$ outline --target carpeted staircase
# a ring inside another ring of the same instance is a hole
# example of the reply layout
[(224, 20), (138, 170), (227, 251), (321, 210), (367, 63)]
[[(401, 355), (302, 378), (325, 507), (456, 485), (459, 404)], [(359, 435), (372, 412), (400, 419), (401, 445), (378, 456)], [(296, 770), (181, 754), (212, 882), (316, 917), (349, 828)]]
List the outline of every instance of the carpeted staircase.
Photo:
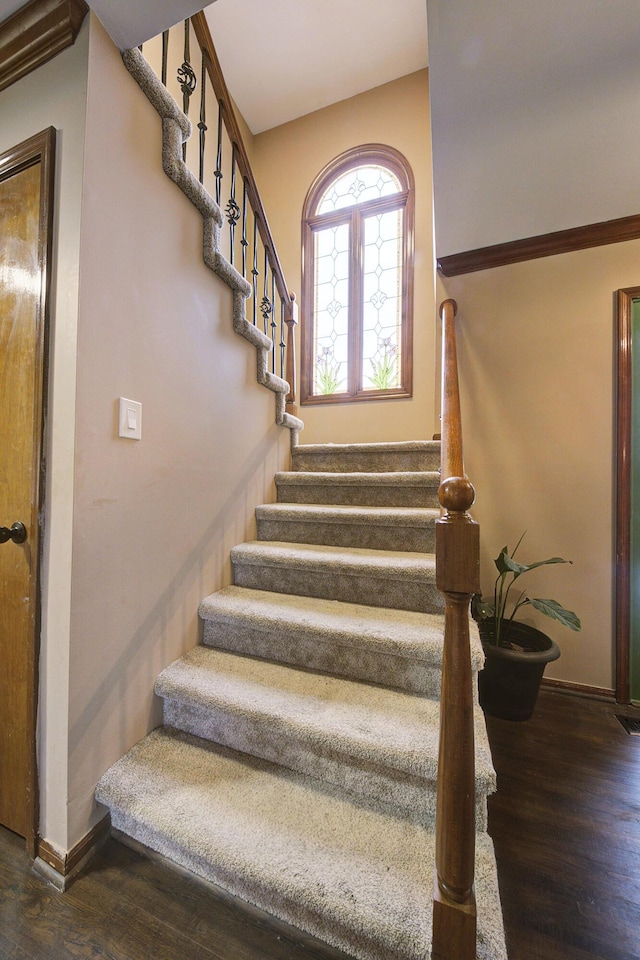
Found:
[[(278, 503), (257, 507), (258, 540), (232, 550), (233, 584), (201, 602), (205, 642), (162, 672), (155, 688), (164, 701), (164, 726), (153, 732), (103, 775), (96, 798), (109, 807), (114, 828), (212, 882), (362, 960), (424, 960), (429, 957), (443, 603), (435, 587), (434, 524), (437, 517), (438, 442), (295, 446), (291, 471), (277, 474)], [(494, 776), (482, 713), (477, 709), (476, 735), (478, 960), (506, 960), (493, 848), (486, 831), (486, 795), (494, 789)], [(481, 645), (472, 632), (473, 669), (482, 666)]]

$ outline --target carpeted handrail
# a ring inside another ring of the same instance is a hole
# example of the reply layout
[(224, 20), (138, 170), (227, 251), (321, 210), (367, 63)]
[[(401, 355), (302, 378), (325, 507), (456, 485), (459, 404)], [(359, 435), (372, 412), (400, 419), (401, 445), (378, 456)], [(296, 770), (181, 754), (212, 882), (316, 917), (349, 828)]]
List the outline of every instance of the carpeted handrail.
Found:
[(436, 825), (436, 860), (434, 884), (432, 960), (473, 960), (476, 956), (476, 912), (474, 886), (475, 849), (475, 805), (473, 700), (469, 626), (469, 606), (472, 595), (479, 591), (479, 528), (467, 513), (475, 498), (475, 490), (464, 474), (461, 415), (455, 330), (456, 302), (446, 299), (439, 309), (442, 322), (442, 455), (441, 482), (438, 494), (443, 513), (436, 525), (436, 583), (445, 600), (445, 613)]

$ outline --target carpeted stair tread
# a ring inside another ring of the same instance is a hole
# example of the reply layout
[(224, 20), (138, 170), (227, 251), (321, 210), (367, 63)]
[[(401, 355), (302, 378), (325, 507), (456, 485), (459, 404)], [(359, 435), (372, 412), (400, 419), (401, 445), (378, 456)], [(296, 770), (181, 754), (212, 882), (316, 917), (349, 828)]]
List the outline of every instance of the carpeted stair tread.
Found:
[[(368, 776), (388, 769), (422, 779), (434, 787), (437, 771), (439, 724), (439, 701), (381, 687), (199, 646), (166, 668), (156, 681), (155, 693), (177, 704), (166, 723), (235, 748), (318, 776), (319, 767), (313, 763), (317, 757), (356, 765), (343, 783), (347, 789), (353, 779), (359, 792), (366, 793)], [(495, 790), (494, 774), (484, 726), (479, 721), (476, 732), (476, 790), (484, 795)], [(196, 721), (196, 726), (184, 726), (179, 721), (181, 707), (189, 722)], [(425, 790), (425, 782), (413, 785)], [(331, 773), (327, 779), (338, 782)]]
[(275, 476), (278, 502), (332, 503), (336, 504), (380, 506), (415, 506), (438, 507), (437, 493), (440, 480), (438, 471), (335, 472), (309, 471), (279, 471)]
[(443, 598), (435, 586), (435, 557), (431, 554), (351, 548), (272, 541), (251, 541), (232, 548), (231, 557), (236, 585), (308, 596), (318, 596), (363, 604), (438, 613), (444, 610)]
[(433, 552), (435, 548), (435, 523), (441, 512), (433, 508), (312, 504), (300, 503), (276, 503), (256, 506), (258, 539), (302, 542), (332, 545), (360, 546), (372, 549), (401, 550), (415, 552)]
[[(204, 643), (212, 646), (299, 665), (340, 675), (384, 684), (431, 696), (439, 696), (441, 674), (443, 615), (369, 606), (324, 599), (229, 586), (204, 599), (198, 611), (204, 622)], [(482, 669), (484, 659), (477, 629), (472, 624), (472, 670)]]
[(354, 472), (359, 471), (416, 471), (437, 470), (440, 465), (440, 441), (403, 441), (399, 442), (343, 444), (299, 444), (292, 449), (292, 469), (297, 470)]
[(301, 518), (317, 519), (329, 523), (340, 524), (346, 522), (384, 526), (390, 525), (427, 527), (433, 524), (440, 515), (440, 511), (433, 508), (407, 507), (375, 507), (352, 505), (334, 505), (286, 503), (261, 504), (256, 509), (257, 517), (270, 516), (281, 517), (292, 521)]
[[(236, 586), (229, 586), (209, 596), (200, 603), (199, 612), (202, 619), (223, 618), (227, 623), (231, 618), (239, 617), (265, 625), (267, 629), (290, 626), (297, 632), (309, 630), (318, 641), (322, 637), (342, 644), (373, 645), (378, 650), (440, 665), (442, 654), (443, 615), (408, 611), (402, 611), (315, 598), (248, 589)], [(480, 642), (475, 634), (472, 646), (472, 663), (475, 670), (481, 669), (484, 661)]]
[(420, 582), (433, 580), (435, 576), (435, 559), (433, 555), (410, 552), (389, 552), (359, 548), (346, 549), (329, 545), (298, 544), (279, 541), (249, 541), (231, 549), (232, 562), (242, 561), (251, 564), (271, 563), (275, 566), (286, 566), (290, 564), (298, 564), (309, 569), (320, 568), (327, 566), (340, 566), (346, 577), (350, 572), (362, 571), (372, 576), (406, 577)]
[[(113, 826), (139, 842), (286, 921), (363, 960), (421, 960), (429, 954), (434, 837), (429, 830), (363, 807), (325, 784), (261, 760), (248, 757), (164, 727), (146, 737), (108, 771), (97, 786), (96, 798), (110, 807)], [(478, 960), (506, 960), (493, 848), (486, 833), (477, 837)]]

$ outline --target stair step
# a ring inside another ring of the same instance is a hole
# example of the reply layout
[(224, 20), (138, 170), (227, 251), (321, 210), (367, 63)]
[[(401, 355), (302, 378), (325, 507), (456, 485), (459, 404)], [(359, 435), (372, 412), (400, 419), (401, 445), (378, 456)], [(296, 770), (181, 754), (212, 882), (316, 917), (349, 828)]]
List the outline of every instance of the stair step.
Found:
[(412, 472), (354, 472), (350, 473), (281, 471), (275, 474), (278, 502), (375, 506), (418, 507), (439, 508), (437, 494), (440, 481), (439, 474), (434, 471)]
[[(310, 668), (365, 681), (375, 682), (430, 696), (439, 696), (441, 676), (443, 620), (442, 615), (358, 605), (331, 600), (256, 590), (231, 585), (202, 600), (198, 613), (204, 621), (204, 643), (211, 646)], [(482, 668), (484, 660), (477, 629), (473, 624), (472, 639), (472, 665), (474, 672)]]
[(425, 508), (355, 506), (275, 503), (256, 507), (258, 539), (339, 546), (353, 546), (383, 550), (434, 553), (435, 548), (435, 522), (440, 514), (438, 510)]
[[(95, 797), (110, 808), (113, 827), (183, 867), (362, 960), (421, 960), (430, 954), (434, 837), (430, 829), (365, 808), (327, 785), (256, 758), (250, 758), (184, 733), (160, 728), (141, 741), (102, 777)], [(478, 834), (476, 846), (476, 895), (478, 907), (478, 957), (482, 960), (506, 960), (493, 846), (486, 833)]]
[(393, 552), (280, 542), (253, 541), (233, 547), (231, 557), (235, 585), (284, 593), (338, 600), (367, 605), (442, 614), (444, 610), (443, 598), (435, 586), (435, 559), (434, 555), (405, 552)]
[(441, 446), (440, 441), (406, 441), (404, 442), (344, 444), (300, 444), (292, 449), (292, 469), (296, 471), (337, 472), (437, 471), (440, 466)]
[[(164, 698), (164, 723), (224, 746), (278, 763), (366, 798), (374, 807), (427, 824), (435, 820), (439, 725), (439, 701), (411, 694), (199, 646), (166, 668), (156, 680), (155, 693)], [(486, 734), (480, 720), (476, 730), (476, 786), (478, 827), (486, 830), (486, 797), (496, 786)]]

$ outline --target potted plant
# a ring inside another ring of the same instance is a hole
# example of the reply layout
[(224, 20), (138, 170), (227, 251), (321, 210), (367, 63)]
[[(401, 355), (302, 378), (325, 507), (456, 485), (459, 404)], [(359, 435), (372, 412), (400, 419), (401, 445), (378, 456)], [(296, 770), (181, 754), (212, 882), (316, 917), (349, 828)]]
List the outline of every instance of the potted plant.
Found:
[(515, 619), (517, 612), (527, 604), (549, 617), (576, 631), (582, 628), (577, 615), (561, 606), (557, 601), (530, 597), (525, 590), (514, 600), (511, 594), (513, 586), (523, 575), (536, 568), (547, 565), (573, 562), (557, 557), (526, 564), (515, 561), (515, 555), (523, 539), (523, 533), (512, 553), (506, 545), (494, 562), (498, 571), (492, 601), (476, 595), (472, 604), (472, 613), (478, 624), (485, 655), (485, 666), (478, 676), (480, 704), (485, 712), (492, 716), (512, 720), (527, 720), (532, 715), (545, 666), (560, 657), (560, 651), (556, 643), (544, 633), (529, 625)]

